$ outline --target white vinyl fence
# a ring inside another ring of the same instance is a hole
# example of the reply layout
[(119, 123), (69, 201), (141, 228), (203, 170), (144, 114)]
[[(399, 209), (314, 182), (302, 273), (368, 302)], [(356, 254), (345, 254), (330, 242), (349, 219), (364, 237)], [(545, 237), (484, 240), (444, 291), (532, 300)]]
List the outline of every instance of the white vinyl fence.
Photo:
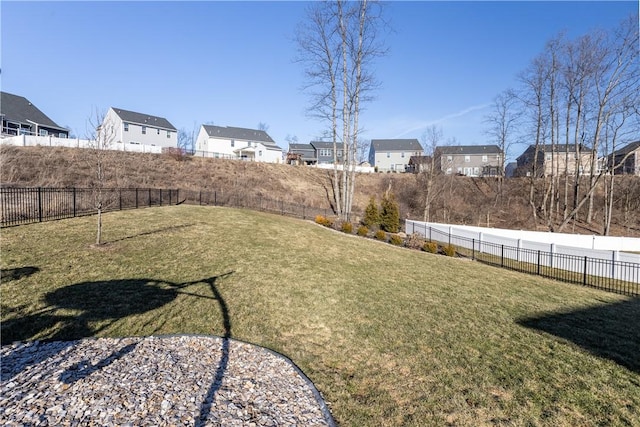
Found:
[[(71, 148), (92, 148), (92, 141), (86, 139), (72, 138), (63, 138), (48, 136), (20, 135), (0, 139), (0, 144), (6, 145), (23, 146), (21, 147), (30, 146), (64, 147)], [(113, 150), (122, 151), (148, 153), (152, 153), (157, 154), (162, 153), (162, 147), (153, 145), (125, 143), (112, 143), (109, 149)]]
[[(416, 233), (428, 239), (468, 249), (474, 252), (490, 254), (508, 259), (531, 264), (539, 267), (546, 267), (570, 271), (588, 276), (596, 276), (626, 281), (632, 283), (640, 283), (640, 255), (631, 252), (640, 252), (640, 239), (627, 237), (587, 236), (553, 233), (498, 229), (423, 222), (408, 220), (404, 223), (406, 234)], [(603, 249), (612, 247), (617, 249)]]

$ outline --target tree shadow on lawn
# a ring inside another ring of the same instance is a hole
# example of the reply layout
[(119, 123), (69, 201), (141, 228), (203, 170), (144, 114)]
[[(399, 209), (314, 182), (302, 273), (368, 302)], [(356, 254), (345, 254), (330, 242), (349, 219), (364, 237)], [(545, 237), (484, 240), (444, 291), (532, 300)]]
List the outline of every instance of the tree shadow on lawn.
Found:
[[(42, 332), (53, 329), (53, 333), (42, 341), (64, 341), (66, 345), (62, 346), (48, 347), (44, 352), (30, 344), (20, 347), (4, 355), (1, 372), (2, 381), (7, 381), (28, 367), (39, 363), (72, 345), (71, 341), (94, 336), (119, 319), (157, 309), (171, 302), (180, 294), (206, 299), (217, 300), (222, 312), (225, 335), (223, 339), (222, 356), (216, 372), (216, 379), (209, 392), (211, 396), (218, 390), (228, 363), (228, 341), (231, 335), (231, 323), (226, 304), (216, 286), (216, 281), (233, 273), (229, 273), (189, 282), (177, 283), (152, 279), (132, 279), (83, 282), (57, 289), (45, 295), (47, 308), (38, 312), (17, 317), (2, 322), (2, 333), (1, 337), (3, 345), (18, 341), (27, 341)], [(128, 345), (113, 351), (111, 355), (95, 364), (88, 362), (72, 367), (60, 375), (60, 380), (67, 383), (79, 380), (104, 367), (134, 350), (135, 345)], [(189, 292), (184, 288), (199, 283), (208, 283), (214, 295), (208, 296)], [(67, 315), (55, 314), (58, 309), (69, 309), (81, 311), (79, 315)], [(90, 323), (99, 321), (105, 324), (100, 327), (92, 327)], [(203, 403), (203, 413), (208, 413)], [(15, 310), (17, 314), (25, 307)]]
[(15, 268), (7, 269), (0, 269), (0, 283), (5, 283), (27, 277), (40, 271), (39, 267), (29, 266), (24, 267)]
[(634, 298), (624, 301), (562, 313), (554, 313), (518, 320), (517, 323), (523, 326), (549, 333), (572, 342), (598, 357), (607, 358), (636, 373), (640, 373), (640, 298)]

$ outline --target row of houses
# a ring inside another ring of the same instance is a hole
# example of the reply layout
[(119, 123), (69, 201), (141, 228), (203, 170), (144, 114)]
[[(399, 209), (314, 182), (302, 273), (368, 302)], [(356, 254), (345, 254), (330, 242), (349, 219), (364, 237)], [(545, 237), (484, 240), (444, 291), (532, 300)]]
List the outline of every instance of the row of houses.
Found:
[[(363, 166), (369, 166), (380, 172), (419, 172), (427, 170), (433, 166), (443, 174), (475, 177), (488, 176), (524, 176), (532, 174), (534, 169), (541, 177), (557, 173), (574, 175), (578, 167), (580, 174), (591, 174), (591, 153), (583, 147), (574, 145), (542, 145), (537, 148), (531, 144), (514, 162), (507, 165), (504, 171), (504, 154), (497, 145), (440, 146), (436, 148), (432, 157), (423, 155), (424, 149), (417, 139), (371, 139), (368, 160)], [(228, 126), (201, 125), (194, 143), (194, 156), (236, 159), (261, 162), (299, 164), (325, 166), (334, 162), (334, 143), (329, 141), (318, 141), (290, 144), (286, 155), (266, 131)], [(166, 118), (112, 107), (106, 113), (104, 120), (112, 131), (113, 148), (126, 151), (144, 151), (139, 147), (151, 147), (153, 152), (178, 147), (178, 131)], [(69, 137), (69, 130), (57, 124), (26, 98), (0, 91), (0, 113), (3, 137), (22, 136), (54, 137), (64, 139)], [(615, 170), (615, 174), (627, 174), (640, 175), (640, 141), (636, 141), (599, 160), (597, 171), (608, 164), (620, 165)], [(342, 146), (338, 143), (336, 157), (340, 162), (343, 157)]]

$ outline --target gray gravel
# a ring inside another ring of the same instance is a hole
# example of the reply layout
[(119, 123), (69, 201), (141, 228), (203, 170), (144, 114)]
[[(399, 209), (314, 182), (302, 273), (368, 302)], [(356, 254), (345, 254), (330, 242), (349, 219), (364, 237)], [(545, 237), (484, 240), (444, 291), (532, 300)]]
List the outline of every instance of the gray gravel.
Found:
[(0, 390), (0, 424), (10, 426), (34, 425), (51, 426), (99, 425), (104, 426), (171, 426), (175, 425), (204, 426), (333, 426), (334, 422), (324, 402), (313, 385), (289, 359), (263, 348), (225, 338), (206, 336), (172, 336), (111, 339), (86, 339), (77, 341), (44, 343), (18, 343), (0, 348), (2, 380)]

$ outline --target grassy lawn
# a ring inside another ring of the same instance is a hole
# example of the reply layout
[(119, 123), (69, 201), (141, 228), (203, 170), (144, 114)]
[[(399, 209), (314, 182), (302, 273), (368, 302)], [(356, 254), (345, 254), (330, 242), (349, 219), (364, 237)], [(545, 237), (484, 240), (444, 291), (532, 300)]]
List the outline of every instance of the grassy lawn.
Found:
[(225, 335), (269, 347), (290, 357), (315, 382), (341, 426), (433, 425), (640, 425), (640, 300), (499, 269), (474, 262), (408, 250), (331, 231), (309, 222), (255, 212), (221, 208), (179, 206), (110, 213), (104, 216), (104, 247), (93, 248), (95, 218), (89, 217), (22, 226), (1, 230), (1, 264), (2, 344), (22, 340), (188, 333)]

